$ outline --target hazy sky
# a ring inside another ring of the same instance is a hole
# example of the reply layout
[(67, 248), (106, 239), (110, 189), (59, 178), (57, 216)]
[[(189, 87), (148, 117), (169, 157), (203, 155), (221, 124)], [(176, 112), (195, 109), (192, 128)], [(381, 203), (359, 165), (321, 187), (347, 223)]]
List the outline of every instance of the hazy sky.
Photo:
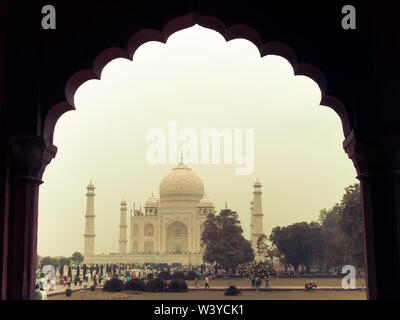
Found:
[(178, 121), (178, 130), (189, 128), (198, 132), (202, 129), (255, 129), (255, 161), (253, 174), (247, 175), (235, 175), (236, 164), (189, 165), (202, 179), (208, 196), (213, 200), (217, 210), (223, 208), (225, 203), (239, 214), (245, 236), (249, 239), (250, 209), (254, 181), (258, 176), (263, 185), (264, 230), (268, 235), (273, 227), (287, 225), (296, 222), (317, 220), (320, 209), (330, 207), (340, 200), (346, 186), (355, 182), (355, 169), (342, 148), (343, 135), (339, 118), (331, 108), (320, 106), (321, 93), (316, 83), (303, 76), (294, 76), (292, 67), (285, 59), (275, 56), (261, 58), (257, 49), (250, 41), (239, 39), (227, 42), (215, 31), (196, 26), (173, 34), (166, 44), (148, 42), (137, 50), (132, 61), (117, 58), (104, 68), (101, 80), (88, 81), (79, 88), (75, 96), (76, 111), (69, 112), (60, 119), (55, 130), (54, 143), (58, 148), (57, 156), (46, 169), (40, 191), (39, 212), (38, 255), (69, 256), (75, 251), (83, 252), (84, 217), (86, 206), (86, 188), (91, 178), (96, 186), (95, 213), (96, 253), (118, 252), (120, 202), (124, 196), (130, 209), (134, 201), (141, 206), (152, 193), (158, 198), (160, 180), (176, 165), (168, 164), (148, 164), (145, 152), (152, 143), (145, 139), (150, 129), (162, 129), (167, 135), (169, 121)]

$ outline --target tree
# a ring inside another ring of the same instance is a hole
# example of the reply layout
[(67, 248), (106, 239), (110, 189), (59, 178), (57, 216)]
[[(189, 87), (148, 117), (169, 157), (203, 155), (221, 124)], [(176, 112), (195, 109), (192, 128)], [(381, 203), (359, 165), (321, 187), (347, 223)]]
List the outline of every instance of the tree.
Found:
[(309, 272), (311, 264), (318, 262), (321, 258), (323, 251), (323, 239), (321, 227), (318, 223), (312, 222), (309, 224), (305, 222), (296, 223), (286, 227), (276, 227), (271, 231), (270, 240), (283, 255), (286, 263), (292, 266), (296, 274), (300, 265), (305, 266), (308, 272)]
[(276, 272), (273, 267), (273, 264), (267, 261), (262, 261), (258, 262), (253, 262), (245, 264), (242, 264), (238, 266), (237, 271), (240, 275), (249, 279), (253, 279), (257, 278), (264, 279), (268, 279), (272, 277), (276, 276)]
[(73, 264), (77, 265), (81, 263), (84, 259), (84, 256), (79, 252), (74, 252), (71, 257), (70, 260)]
[(359, 267), (363, 267), (364, 261), (363, 238), (361, 201), (359, 184), (355, 184), (347, 187), (340, 203), (335, 205), (331, 210), (323, 209), (320, 213), (320, 221), (323, 231), (325, 242), (325, 261), (327, 272), (332, 266), (337, 268), (346, 264), (350, 264)]
[(66, 257), (61, 257), (60, 259), (59, 257), (58, 264), (62, 266), (63, 265), (70, 265), (70, 263), (71, 259)]
[(57, 258), (49, 257), (51, 256), (46, 256), (41, 259), (41, 265), (43, 266), (50, 265), (55, 267), (59, 265)]
[(243, 237), (243, 230), (240, 225), (237, 212), (226, 209), (221, 211), (218, 215), (211, 213), (207, 216), (207, 220), (205, 222), (205, 227), (201, 239), (204, 249), (203, 260), (209, 263), (216, 263), (224, 268), (227, 273), (234, 271), (239, 264), (248, 262), (254, 260), (254, 253), (252, 248), (250, 242)]
[(344, 258), (343, 249), (345, 247), (344, 238), (345, 236), (339, 225), (340, 206), (337, 203), (331, 210), (323, 209), (320, 211), (319, 222), (320, 222), (324, 239), (324, 247), (323, 251), (324, 255), (323, 263), (325, 267), (326, 272), (330, 272), (331, 267), (338, 268), (343, 265)]
[(273, 263), (273, 258), (279, 256), (279, 252), (277, 248), (273, 246), (268, 244), (268, 240), (267, 236), (263, 234), (264, 235), (261, 235), (257, 241), (257, 253), (262, 256), (270, 259), (271, 263)]
[(346, 253), (351, 259), (353, 264), (361, 268), (364, 264), (363, 232), (362, 225), (362, 212), (360, 190), (360, 185), (357, 183), (346, 188), (345, 189), (345, 193), (340, 204), (340, 212), (338, 222), (341, 228), (347, 237)]

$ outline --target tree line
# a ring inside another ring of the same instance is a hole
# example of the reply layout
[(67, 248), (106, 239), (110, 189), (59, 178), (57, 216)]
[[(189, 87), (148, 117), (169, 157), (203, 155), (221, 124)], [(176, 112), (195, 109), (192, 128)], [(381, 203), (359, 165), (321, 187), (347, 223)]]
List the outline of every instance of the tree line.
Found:
[[(347, 264), (353, 265), (358, 268), (363, 268), (364, 264), (363, 236), (362, 221), (362, 214), (360, 194), (360, 185), (357, 183), (346, 188), (340, 203), (335, 204), (331, 209), (321, 209), (318, 221), (309, 223), (305, 222), (300, 222), (284, 227), (275, 227), (272, 231), (268, 239), (265, 235), (259, 238), (258, 245), (258, 252), (267, 256), (271, 257), (271, 250), (275, 249), (275, 256), (279, 257), (281, 262), (287, 267), (291, 266), (295, 272), (298, 272), (300, 265), (305, 272), (309, 273), (312, 266), (328, 273), (333, 270), (337, 270)], [(267, 245), (267, 239), (271, 242), (272, 246)]]
[(75, 252), (70, 256), (72, 257), (52, 257), (48, 256), (42, 257), (38, 255), (37, 260), (37, 265), (41, 265), (43, 266), (47, 265), (51, 265), (55, 267), (68, 265), (78, 265), (82, 263), (84, 259), (84, 256), (79, 252)]
[[(256, 253), (272, 261), (276, 256), (286, 268), (292, 267), (296, 274), (301, 266), (303, 271), (309, 272), (312, 267), (329, 273), (333, 270), (337, 270), (347, 264), (353, 265), (358, 268), (363, 268), (364, 261), (362, 219), (360, 193), (360, 184), (355, 184), (347, 187), (341, 201), (329, 209), (322, 209), (319, 216), (319, 220), (311, 223), (301, 222), (284, 227), (276, 226), (269, 236), (263, 235), (258, 240)], [(243, 233), (237, 213), (229, 209), (224, 209), (218, 214), (209, 213), (201, 239), (204, 250), (203, 258), (205, 262), (219, 265), (228, 273), (235, 273), (238, 266), (253, 261), (255, 257), (255, 253), (251, 246), (250, 242), (243, 237)]]

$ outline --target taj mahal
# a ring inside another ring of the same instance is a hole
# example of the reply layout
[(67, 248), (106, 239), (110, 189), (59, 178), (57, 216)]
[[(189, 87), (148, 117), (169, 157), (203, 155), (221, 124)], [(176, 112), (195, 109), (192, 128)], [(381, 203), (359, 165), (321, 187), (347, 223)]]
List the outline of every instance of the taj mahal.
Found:
[[(216, 213), (213, 201), (204, 193), (204, 184), (198, 175), (190, 168), (181, 161), (179, 165), (170, 171), (162, 180), (159, 187), (159, 200), (153, 194), (145, 203), (144, 207), (136, 208), (135, 203), (128, 216), (127, 202), (123, 199), (120, 205), (119, 244), (119, 253), (95, 254), (95, 212), (94, 208), (95, 186), (91, 180), (87, 188), (87, 201), (85, 219), (84, 248), (84, 263), (177, 263), (198, 265), (203, 263), (203, 249), (201, 245), (201, 236), (204, 229), (204, 224), (209, 213)], [(250, 205), (251, 222), (251, 244), (256, 254), (257, 239), (263, 234), (263, 223), (261, 183), (257, 180), (254, 184), (253, 198)], [(128, 220), (129, 222), (129, 238), (128, 235)]]

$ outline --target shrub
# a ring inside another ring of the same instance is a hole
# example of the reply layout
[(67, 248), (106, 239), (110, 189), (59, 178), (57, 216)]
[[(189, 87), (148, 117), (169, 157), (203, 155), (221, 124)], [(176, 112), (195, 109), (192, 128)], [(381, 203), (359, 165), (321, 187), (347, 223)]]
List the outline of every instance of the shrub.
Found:
[(117, 278), (113, 278), (113, 279), (108, 280), (104, 283), (103, 290), (103, 291), (112, 292), (119, 292), (123, 290), (124, 286), (124, 285), (123, 281)]
[(149, 280), (154, 279), (154, 277), (153, 273), (149, 273), (148, 275), (147, 273), (147, 279)]
[(138, 291), (145, 291), (146, 289), (146, 284), (144, 280), (143, 279), (135, 278), (136, 279), (132, 279), (125, 284), (124, 288), (125, 290)]
[(168, 283), (168, 291), (171, 292), (186, 292), (188, 289), (187, 285), (185, 281), (181, 279), (174, 279)]
[(167, 285), (165, 280), (161, 278), (156, 278), (154, 279), (148, 280), (146, 284), (146, 291), (153, 292), (161, 292), (166, 291), (166, 289)]
[(185, 275), (184, 280), (195, 280), (196, 277), (198, 277), (197, 273), (193, 271), (190, 271)]
[(236, 295), (241, 294), (241, 291), (238, 289), (237, 289), (235, 285), (231, 285), (227, 290), (225, 293), (226, 296), (238, 296)]
[(172, 276), (172, 279), (176, 279), (174, 280), (179, 279), (184, 280), (185, 276), (183, 272), (179, 271), (175, 272), (174, 273)]
[(159, 278), (166, 280), (170, 280), (171, 278), (171, 274), (167, 271), (163, 271), (158, 275), (158, 279)]
[(95, 291), (96, 290), (96, 286), (95, 285), (91, 285), (90, 287), (90, 291)]
[(70, 297), (72, 294), (72, 290), (70, 289), (66, 289), (65, 293), (67, 297)]
[(308, 290), (312, 290), (317, 288), (317, 286), (316, 282), (312, 281), (308, 281), (310, 282), (306, 282), (305, 285), (305, 289)]

